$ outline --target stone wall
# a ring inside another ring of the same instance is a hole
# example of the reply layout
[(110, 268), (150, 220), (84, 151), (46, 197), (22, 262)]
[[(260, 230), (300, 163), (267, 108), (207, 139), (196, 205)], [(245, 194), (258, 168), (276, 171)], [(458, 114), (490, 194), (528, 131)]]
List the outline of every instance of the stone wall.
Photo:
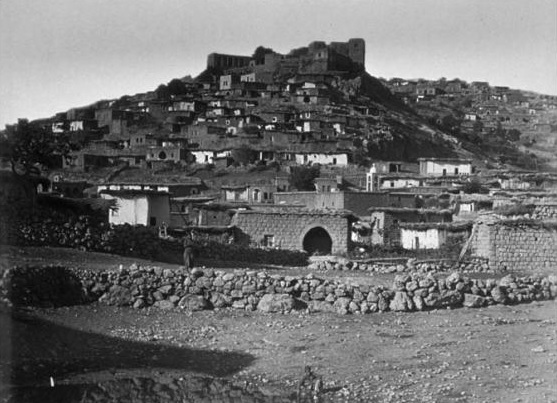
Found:
[(557, 223), (529, 220), (487, 220), (477, 224), (473, 234), (471, 245), (472, 255), (488, 259), (489, 265), (493, 267), (527, 271), (534, 269), (553, 269), (557, 267)]
[(327, 231), (332, 241), (332, 254), (345, 253), (349, 248), (350, 225), (348, 215), (342, 212), (312, 211), (278, 211), (238, 211), (231, 223), (236, 226), (243, 235), (239, 240), (245, 244), (259, 245), (267, 237), (272, 236), (274, 246), (280, 249), (295, 250), (303, 250), (303, 244), (304, 238), (311, 229), (320, 227)]
[[(190, 311), (227, 308), (268, 312), (288, 312), (298, 309), (305, 309), (311, 311), (328, 311), (344, 314), (350, 313), (361, 314), (386, 311), (417, 311), (455, 307), (479, 307), (495, 304), (511, 304), (557, 298), (557, 276), (517, 278), (511, 275), (498, 280), (469, 279), (455, 272), (444, 278), (437, 278), (429, 274), (416, 273), (396, 275), (392, 287), (361, 285), (348, 285), (340, 281), (320, 279), (311, 274), (302, 277), (271, 275), (265, 272), (240, 270), (231, 272), (195, 269), (190, 273), (182, 269), (173, 270), (156, 267), (138, 267), (133, 265), (113, 272), (43, 267), (13, 268), (5, 271), (0, 282), (0, 300), (20, 306), (48, 306), (96, 301), (110, 305), (129, 306), (138, 309), (151, 306), (163, 309), (181, 309)], [(66, 299), (52, 301), (61, 285), (65, 285), (68, 290)]]

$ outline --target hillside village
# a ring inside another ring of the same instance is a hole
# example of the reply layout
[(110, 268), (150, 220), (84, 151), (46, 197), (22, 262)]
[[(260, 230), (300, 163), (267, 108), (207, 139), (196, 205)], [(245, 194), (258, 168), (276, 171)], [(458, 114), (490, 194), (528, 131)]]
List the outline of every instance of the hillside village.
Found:
[[(150, 92), (101, 101), (32, 122), (55, 134), (68, 134), (75, 148), (49, 175), (50, 184), (40, 184), (41, 193), (105, 208), (109, 224), (142, 225), (159, 229), (161, 236), (181, 236), (193, 230), (205, 234), (226, 234), (228, 241), (258, 248), (304, 250), (309, 253), (344, 254), (354, 249), (401, 248), (408, 250), (441, 249), (449, 245), (461, 245), (472, 236), (474, 222), (485, 213), (497, 213), (500, 217), (519, 216), (531, 219), (555, 218), (557, 207), (557, 174), (541, 170), (553, 163), (545, 158), (556, 154), (557, 98), (497, 87), (484, 82), (467, 83), (460, 80), (378, 80), (365, 72), (365, 41), (351, 38), (348, 42), (314, 42), (283, 55), (261, 46), (250, 56), (210, 53), (205, 71), (195, 78), (176, 79)], [(113, 201), (110, 208), (97, 200)]]

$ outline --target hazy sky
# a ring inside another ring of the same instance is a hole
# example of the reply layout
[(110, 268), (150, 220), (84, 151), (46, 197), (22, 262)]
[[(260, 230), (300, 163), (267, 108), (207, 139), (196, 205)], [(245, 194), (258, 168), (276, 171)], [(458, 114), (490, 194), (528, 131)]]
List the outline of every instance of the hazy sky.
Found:
[(459, 78), (469, 81), (488, 81), (493, 84), (557, 95), (557, 0), (221, 0), (0, 0), (0, 128), (20, 117), (35, 119), (96, 101), (151, 90), (173, 78), (199, 74), (205, 67), (207, 54), (214, 52), (250, 55), (259, 44), (283, 53), (316, 40), (345, 41), (352, 37), (363, 37), (366, 42), (366, 70), (376, 77), (431, 78)]

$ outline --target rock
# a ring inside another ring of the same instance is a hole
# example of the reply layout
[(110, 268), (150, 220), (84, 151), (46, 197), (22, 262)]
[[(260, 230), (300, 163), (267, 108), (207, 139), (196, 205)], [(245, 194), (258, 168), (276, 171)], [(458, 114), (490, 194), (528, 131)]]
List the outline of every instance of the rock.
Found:
[(484, 306), (486, 302), (485, 298), (482, 297), (478, 295), (472, 294), (464, 294), (464, 297), (463, 306), (471, 308), (476, 308)]
[(347, 314), (348, 312), (348, 308), (351, 301), (350, 298), (344, 297), (339, 297), (334, 303), (333, 305), (335, 309), (335, 311), (339, 314)]
[(158, 291), (164, 296), (168, 295), (172, 290), (173, 286), (168, 284), (158, 288)]
[(310, 312), (332, 312), (332, 313), (336, 312), (334, 306), (330, 303), (323, 301), (319, 301), (316, 300), (308, 302), (308, 308)]
[(416, 290), (417, 288), (418, 290), (418, 282), (416, 281), (411, 281), (407, 283), (406, 284), (406, 290), (411, 292)]
[(291, 295), (285, 294), (267, 294), (262, 297), (257, 306), (257, 309), (263, 312), (286, 312), (292, 310), (294, 306), (294, 299)]
[(133, 307), (135, 309), (140, 309), (144, 307), (145, 307), (145, 302), (142, 298), (138, 299), (134, 302)]
[(462, 301), (462, 294), (456, 291), (446, 290), (440, 293), (430, 293), (424, 300), (425, 304), (429, 307), (438, 308), (442, 308), (456, 306), (460, 305)]
[(378, 302), (379, 298), (379, 296), (373, 291), (368, 292), (367, 301), (371, 303), (375, 303)]
[(424, 304), (423, 299), (422, 297), (418, 295), (414, 295), (412, 299), (413, 302), (416, 309), (417, 310), (422, 311), (424, 308)]
[(411, 277), (408, 275), (396, 275), (394, 279), (393, 286), (394, 289), (398, 291), (402, 291), (406, 289), (406, 283), (411, 281)]
[(379, 311), (384, 312), (388, 310), (389, 308), (389, 304), (387, 299), (382, 296), (380, 296), (377, 303), (377, 308), (378, 306)]
[(435, 279), (433, 277), (429, 276), (426, 277), (421, 279), (418, 282), (420, 288), (429, 288), (435, 285), (436, 283)]
[(365, 314), (365, 313), (369, 313), (370, 309), (369, 304), (365, 301), (364, 301), (360, 303), (360, 311)]
[(397, 291), (394, 297), (389, 304), (389, 308), (393, 311), (411, 311), (414, 307), (412, 300), (405, 292), (401, 291)]
[(462, 275), (458, 272), (452, 272), (445, 280), (445, 282), (449, 289), (453, 288), (454, 285), (462, 280)]
[[(516, 279), (514, 275), (510, 274), (504, 277), (499, 280), (499, 286), (504, 287), (509, 287), (516, 288), (516, 284), (515, 283)], [(511, 286), (514, 284), (514, 287)]]
[(180, 301), (180, 297), (176, 295), (172, 295), (168, 297), (168, 300), (176, 304), (177, 303)]
[(178, 306), (183, 309), (190, 311), (199, 311), (204, 310), (209, 308), (209, 304), (207, 300), (203, 296), (199, 295), (186, 295), (179, 301)]
[(98, 301), (104, 302), (110, 305), (123, 306), (127, 306), (132, 304), (132, 294), (130, 289), (117, 285), (113, 285)]
[(507, 300), (507, 296), (504, 288), (500, 286), (495, 286), (491, 291), (490, 293), (492, 298), (494, 302), (504, 304)]
[(352, 313), (355, 313), (360, 311), (360, 306), (357, 302), (353, 301), (351, 301), (348, 306), (348, 311)]
[(237, 300), (232, 303), (232, 308), (239, 309), (245, 309), (247, 302), (244, 300)]
[(231, 305), (231, 299), (223, 294), (215, 292), (216, 293), (212, 293), (210, 300), (211, 304), (216, 308), (221, 308), (226, 307)]

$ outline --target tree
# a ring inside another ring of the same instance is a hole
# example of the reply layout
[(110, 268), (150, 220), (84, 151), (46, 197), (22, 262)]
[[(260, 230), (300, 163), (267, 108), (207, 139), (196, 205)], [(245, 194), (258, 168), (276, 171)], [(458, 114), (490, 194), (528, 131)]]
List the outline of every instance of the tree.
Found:
[(10, 160), (12, 171), (16, 175), (25, 177), (34, 176), (39, 176), (42, 169), (52, 168), (58, 165), (63, 158), (68, 158), (69, 154), (72, 149), (68, 136), (64, 133), (54, 133), (50, 130), (21, 118), (17, 124), (6, 129), (6, 134), (4, 156), (7, 156)]
[(320, 174), (320, 167), (317, 165), (308, 167), (303, 166), (297, 167), (293, 167), (290, 174), (289, 181), (290, 185), (300, 191), (310, 191), (315, 190), (314, 181)]
[(235, 149), (231, 151), (231, 156), (235, 163), (246, 165), (255, 161), (257, 157), (257, 152), (245, 145)]
[(467, 194), (485, 194), (489, 192), (489, 190), (483, 186), (481, 182), (477, 179), (473, 178), (470, 182), (468, 182), (463, 186), (462, 190)]
[(265, 59), (265, 55), (270, 53), (274, 53), (273, 49), (264, 47), (262, 46), (258, 46), (260, 47), (257, 47), (252, 56), (252, 57), (255, 61), (256, 64), (264, 64)]

